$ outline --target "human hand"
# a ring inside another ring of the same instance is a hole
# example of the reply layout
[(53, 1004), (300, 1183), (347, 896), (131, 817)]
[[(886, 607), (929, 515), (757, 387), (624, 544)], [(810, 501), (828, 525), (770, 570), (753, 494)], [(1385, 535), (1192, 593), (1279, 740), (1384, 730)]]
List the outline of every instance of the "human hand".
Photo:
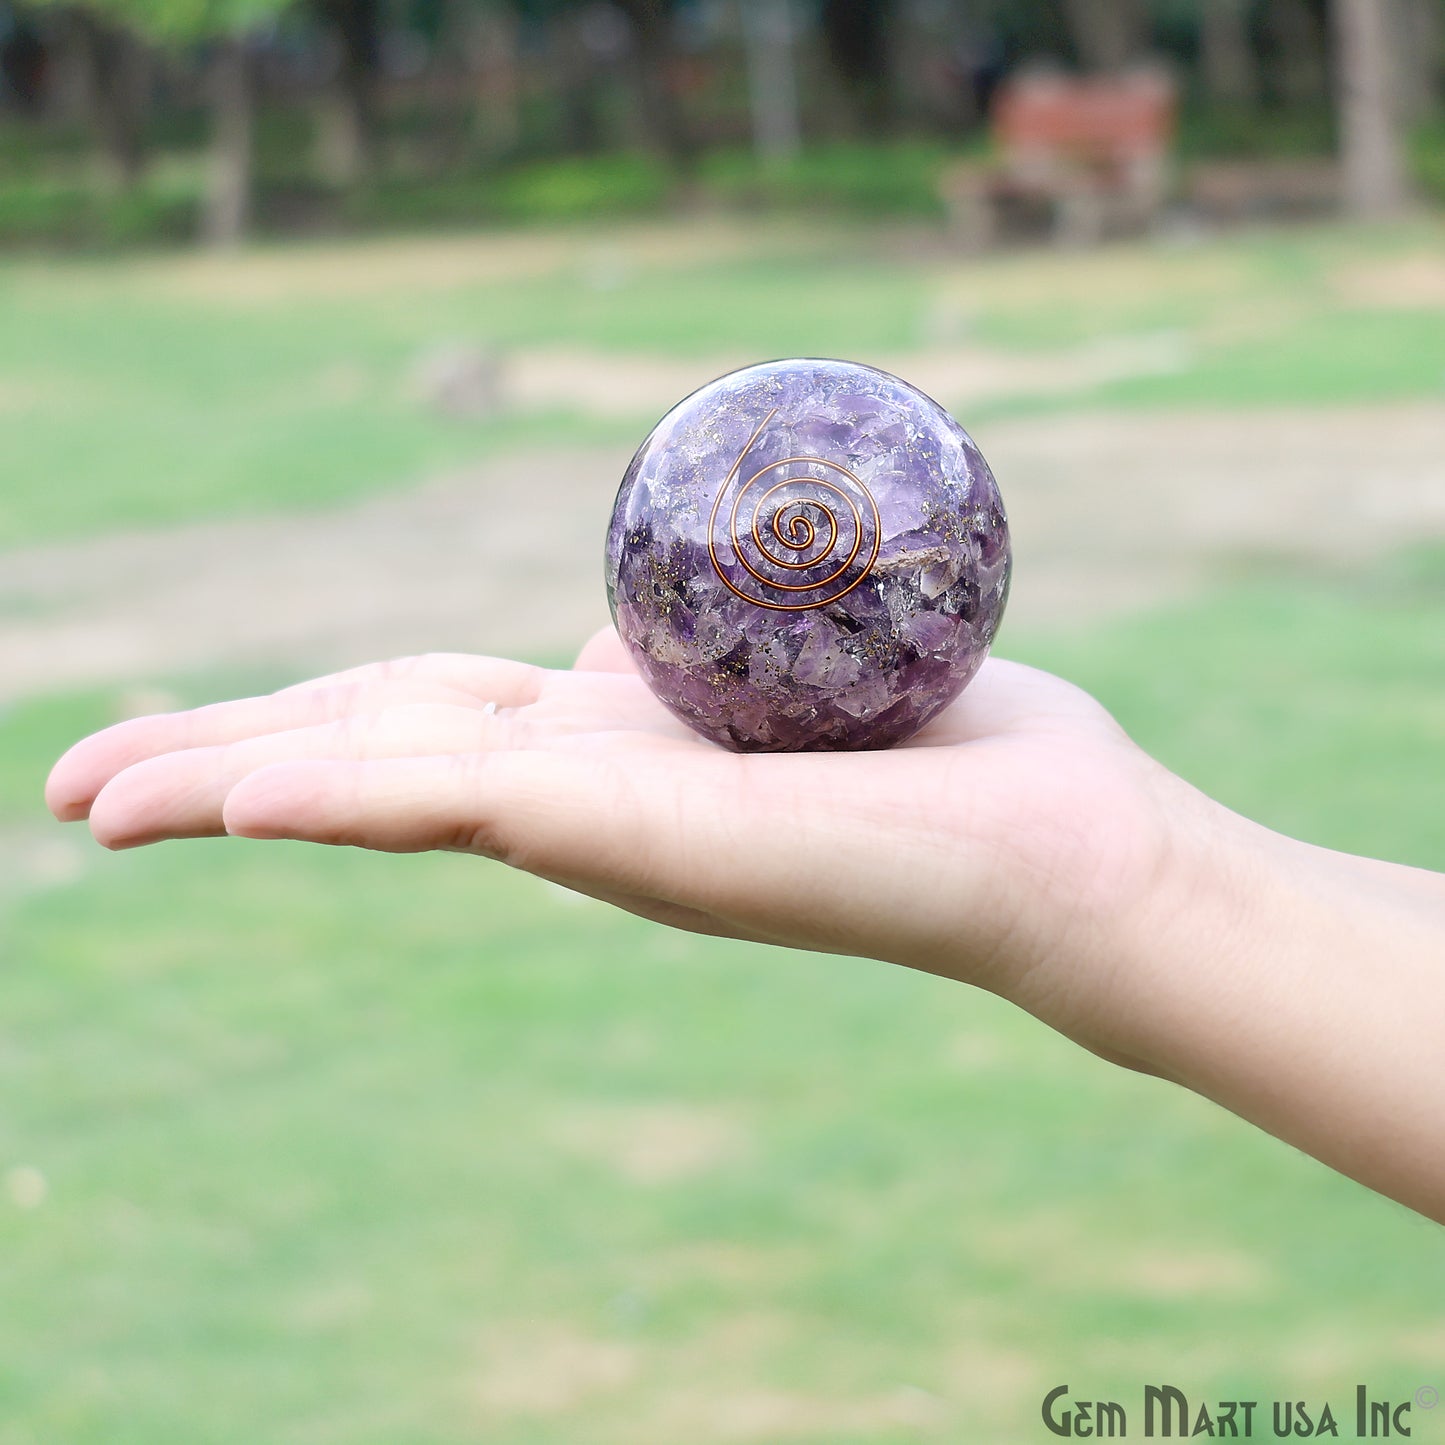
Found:
[(991, 660), (962, 696), (908, 744), (885, 752), (732, 755), (701, 739), (668, 713), (640, 680), (610, 628), (589, 642), (573, 671), (553, 671), (495, 658), (435, 654), (355, 669), (260, 697), (123, 722), (77, 744), (53, 768), (46, 799), (60, 819), (89, 818), (94, 837), (110, 848), (223, 833), (395, 850), (458, 849), (494, 857), (669, 925), (812, 949), (868, 955), (968, 980), (1014, 999), (1099, 1052), (1128, 1053), (1112, 988), (1120, 920), (1140, 921), (1158, 905), (1182, 786), (1141, 752), (1093, 699), (1056, 677), (1010, 662)]
[(1182, 1082), (1369, 1185), (1445, 1221), (1445, 1155), (1438, 1109), (1445, 1073), (1435, 1022), (1445, 1008), (1445, 877), (1307, 846), (1245, 821), (1197, 792), (1140, 751), (1098, 704), (1070, 684), (1025, 666), (991, 659), (960, 698), (908, 743), (885, 752), (734, 755), (698, 738), (650, 695), (611, 629), (592, 639), (570, 672), (491, 658), (436, 654), (364, 667), (254, 698), (124, 722), (77, 743), (53, 768), (46, 799), (60, 819), (88, 818), (95, 837), (110, 848), (226, 833), (401, 851), (456, 849), (493, 857), (672, 926), (818, 950), (867, 955), (958, 978), (1002, 994), (1102, 1056)]

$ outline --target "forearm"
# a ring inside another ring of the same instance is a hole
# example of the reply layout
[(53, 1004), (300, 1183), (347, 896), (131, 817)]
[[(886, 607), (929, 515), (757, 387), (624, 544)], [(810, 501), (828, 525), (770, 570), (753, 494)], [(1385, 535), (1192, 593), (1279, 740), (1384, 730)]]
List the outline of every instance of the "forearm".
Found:
[(1166, 888), (1132, 934), (1118, 980), (1128, 993), (1117, 1047), (1150, 1068), (1185, 1085), (1365, 1184), (1445, 1223), (1445, 876), (1314, 848), (1260, 828), (1220, 808), (1193, 819)]

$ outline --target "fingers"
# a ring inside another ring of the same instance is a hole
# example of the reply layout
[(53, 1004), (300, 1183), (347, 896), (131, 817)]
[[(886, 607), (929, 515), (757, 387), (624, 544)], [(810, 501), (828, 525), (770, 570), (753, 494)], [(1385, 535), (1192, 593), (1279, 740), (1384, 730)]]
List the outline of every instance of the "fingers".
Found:
[(686, 767), (669, 761), (665, 750), (629, 749), (612, 757), (599, 748), (550, 750), (519, 748), (471, 754), (369, 761), (292, 761), (264, 767), (243, 778), (224, 801), (223, 818), (227, 832), (254, 838), (288, 838), (398, 852), (443, 849), (475, 852), (592, 891), (629, 894), (703, 909), (707, 870), (698, 859), (716, 843), (716, 825), (734, 758), (686, 753)]
[(511, 745), (524, 733), (518, 714), (443, 704), (417, 704), (261, 736), (224, 745), (196, 747), (150, 757), (119, 772), (101, 788), (90, 807), (90, 830), (108, 848), (127, 848), (171, 838), (223, 835), (222, 807), (229, 792), (248, 774), (274, 763), (304, 760), (349, 759), (360, 760), (466, 752)]
[[(860, 906), (855, 879), (880, 869), (877, 837), (817, 802), (835, 786), (839, 768), (732, 755), (665, 745), (646, 748), (511, 749), (463, 755), (367, 761), (293, 761), (264, 767), (240, 780), (223, 804), (226, 831), (251, 838), (283, 838), (398, 852), (438, 849), (475, 852), (605, 898), (646, 915), (739, 936), (858, 953), (878, 910)], [(918, 870), (918, 847), (884, 850), (883, 863), (907, 872)], [(824, 869), (807, 862), (826, 858)]]
[(377, 761), (293, 761), (265, 767), (246, 776), (225, 799), (223, 818), (228, 833), (253, 838), (284, 838), (397, 852), (443, 849), (475, 852), (547, 873), (546, 863), (558, 863), (599, 818), (599, 764), (594, 760), (542, 752), (500, 752)]
[(613, 626), (609, 625), (601, 629), (585, 643), (573, 665), (573, 671), (635, 673), (636, 668), (630, 655)]
[(218, 703), (188, 711), (130, 719), (80, 741), (55, 764), (46, 785), (46, 803), (59, 819), (70, 821), (86, 817), (99, 790), (120, 771), (146, 759), (182, 749), (217, 746), (252, 737), (315, 726), (351, 716), (364, 716), (410, 702), (449, 702), (480, 707), (487, 701), (511, 708), (534, 700), (545, 676), (541, 669), (503, 659), (440, 656), (403, 660), (355, 670), (350, 680), (299, 687), (268, 695)]
[(470, 654), (434, 652), (369, 663), (297, 683), (280, 690), (277, 696), (354, 685), (405, 683), (424, 683), (449, 688), (506, 706), (520, 706), (534, 699), (541, 685), (545, 669), (506, 658)]

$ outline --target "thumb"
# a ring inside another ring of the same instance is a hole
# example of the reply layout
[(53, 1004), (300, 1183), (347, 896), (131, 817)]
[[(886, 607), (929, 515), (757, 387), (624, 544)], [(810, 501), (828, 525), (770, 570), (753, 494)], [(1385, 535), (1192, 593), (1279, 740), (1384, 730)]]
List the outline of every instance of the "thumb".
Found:
[(631, 657), (613, 626), (608, 625), (596, 633), (585, 643), (573, 665), (575, 671), (634, 673), (636, 669)]

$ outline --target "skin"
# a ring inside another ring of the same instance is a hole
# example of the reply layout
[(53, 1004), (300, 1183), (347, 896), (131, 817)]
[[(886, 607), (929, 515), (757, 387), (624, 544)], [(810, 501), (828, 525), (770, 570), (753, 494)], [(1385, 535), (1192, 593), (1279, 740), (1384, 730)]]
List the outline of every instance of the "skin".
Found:
[(354, 669), (262, 696), (124, 722), (76, 743), (51, 771), (46, 801), (60, 820), (83, 820), (109, 849), (225, 833), (393, 851), (460, 850), (503, 861), (670, 926), (814, 950), (875, 957), (993, 990), (1104, 1058), (1188, 1086), (1378, 1191), (1445, 1222), (1445, 875), (1318, 849), (1260, 828), (1200, 794), (1142, 752), (1094, 699), (1055, 676), (993, 658), (959, 699), (908, 744), (882, 753), (732, 755), (697, 737), (655, 701), (610, 628), (589, 641), (572, 670), (546, 670), (499, 658), (433, 654)]

